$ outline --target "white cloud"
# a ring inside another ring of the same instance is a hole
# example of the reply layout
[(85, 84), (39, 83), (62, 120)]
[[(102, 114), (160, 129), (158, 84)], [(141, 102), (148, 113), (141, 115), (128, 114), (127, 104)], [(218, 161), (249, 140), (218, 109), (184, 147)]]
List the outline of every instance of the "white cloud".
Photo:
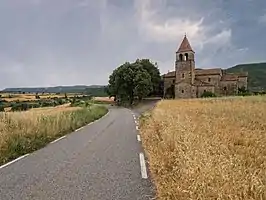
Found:
[[(167, 9), (164, 0), (157, 0), (153, 1), (149, 0), (135, 0), (136, 14), (138, 20), (138, 24), (139, 34), (143, 37), (145, 41), (152, 42), (161, 43), (180, 42), (186, 33), (193, 48), (197, 49), (199, 51), (203, 50), (205, 45), (213, 45), (217, 49), (229, 45), (231, 41), (231, 35), (232, 37), (231, 29), (228, 28), (220, 29), (217, 24), (203, 24), (204, 20), (204, 17), (199, 18), (196, 20), (191, 20), (185, 16), (181, 16), (169, 17), (165, 19), (159, 13), (167, 13)], [(153, 3), (157, 3), (155, 7)]]
[(165, 1), (163, 0), (156, 1), (156, 5), (156, 7), (152, 5), (155, 1), (147, 0), (135, 0), (136, 15), (138, 22), (138, 27), (140, 35), (143, 36), (146, 41), (162, 43), (169, 42), (175, 42), (183, 37), (186, 32), (191, 41), (199, 41), (203, 38), (204, 34), (204, 26), (202, 25), (204, 18), (202, 18), (197, 21), (192, 21), (188, 19), (177, 17), (173, 18), (169, 18), (165, 20), (161, 19), (159, 14), (165, 7)]

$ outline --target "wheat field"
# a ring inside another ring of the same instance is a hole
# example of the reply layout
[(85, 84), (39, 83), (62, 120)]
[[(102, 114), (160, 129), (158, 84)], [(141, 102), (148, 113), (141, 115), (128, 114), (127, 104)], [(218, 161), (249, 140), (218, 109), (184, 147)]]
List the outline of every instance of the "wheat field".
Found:
[(238, 200), (238, 199), (259, 200), (266, 199), (266, 96), (253, 96), (251, 97), (223, 98), (211, 99), (175, 100), (164, 100), (158, 103), (154, 110), (142, 117), (141, 122), (141, 135), (144, 147), (149, 160), (149, 165), (152, 177), (157, 189), (157, 196), (159, 200), (172, 200), (205, 199)]
[(70, 107), (67, 105), (57, 106), (59, 107), (36, 108), (28, 111), (16, 112), (4, 112), (0, 113), (0, 165), (20, 156), (31, 152), (43, 147), (48, 143), (61, 136), (71, 132), (80, 127), (104, 115), (107, 111), (106, 107), (94, 106), (89, 107), (91, 108)]
[[(36, 94), (19, 94), (5, 93), (1, 93), (1, 98), (4, 100), (8, 102), (23, 101), (32, 101), (36, 100)], [(58, 95), (54, 93), (43, 93), (45, 94), (40, 93), (39, 95), (40, 99), (58, 98), (66, 97), (65, 96), (65, 94), (60, 94)], [(78, 94), (67, 94), (68, 97), (81, 96)], [(11, 98), (8, 97), (11, 96)]]

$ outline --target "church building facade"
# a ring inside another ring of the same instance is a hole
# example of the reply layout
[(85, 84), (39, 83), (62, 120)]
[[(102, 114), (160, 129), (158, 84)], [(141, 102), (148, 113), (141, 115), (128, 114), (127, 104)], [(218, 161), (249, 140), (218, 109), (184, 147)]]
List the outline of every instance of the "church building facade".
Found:
[(238, 89), (241, 88), (247, 89), (247, 82), (248, 74), (247, 72), (235, 73), (228, 73), (224, 70), (220, 68), (206, 69), (195, 69), (195, 53), (192, 48), (186, 36), (185, 36), (179, 48), (176, 53), (175, 70), (163, 75), (164, 87), (164, 92), (167, 97), (167, 91), (170, 87), (174, 88), (174, 94), (175, 98), (194, 98), (201, 97), (204, 92), (211, 92), (218, 96), (224, 96), (235, 95), (238, 93)]

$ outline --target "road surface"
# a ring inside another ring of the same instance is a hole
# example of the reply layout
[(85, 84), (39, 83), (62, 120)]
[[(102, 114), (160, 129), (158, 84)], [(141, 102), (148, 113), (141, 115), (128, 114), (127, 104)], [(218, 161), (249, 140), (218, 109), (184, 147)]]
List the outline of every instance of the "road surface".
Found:
[(140, 113), (137, 110), (133, 111), (123, 108), (116, 108), (112, 107), (106, 116), (76, 132), (68, 135), (64, 138), (48, 145), (44, 148), (37, 151), (5, 167), (0, 169), (0, 200), (24, 200), (29, 199), (40, 200), (65, 200), (69, 199), (78, 200), (84, 199), (89, 200), (144, 200), (153, 199), (154, 195), (154, 190), (148, 175), (147, 179), (143, 178), (143, 169), (140, 163), (140, 155), (143, 151), (141, 144), (137, 139), (138, 132), (135, 121), (133, 117), (133, 112), (137, 117)]

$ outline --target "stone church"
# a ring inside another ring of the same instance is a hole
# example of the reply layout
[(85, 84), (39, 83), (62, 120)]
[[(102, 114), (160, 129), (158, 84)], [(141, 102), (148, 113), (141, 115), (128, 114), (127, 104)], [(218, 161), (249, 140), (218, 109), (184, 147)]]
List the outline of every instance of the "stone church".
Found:
[(213, 93), (217, 96), (224, 96), (235, 95), (239, 92), (239, 88), (243, 88), (247, 89), (247, 80), (248, 74), (247, 72), (233, 73), (228, 73), (224, 70), (220, 68), (204, 69), (195, 69), (195, 53), (192, 48), (186, 36), (185, 36), (179, 48), (176, 53), (175, 71), (171, 71), (166, 74), (162, 76), (164, 83), (164, 93), (166, 98), (168, 90), (172, 87), (174, 91), (175, 98), (195, 98), (200, 97), (203, 93), (208, 91)]

